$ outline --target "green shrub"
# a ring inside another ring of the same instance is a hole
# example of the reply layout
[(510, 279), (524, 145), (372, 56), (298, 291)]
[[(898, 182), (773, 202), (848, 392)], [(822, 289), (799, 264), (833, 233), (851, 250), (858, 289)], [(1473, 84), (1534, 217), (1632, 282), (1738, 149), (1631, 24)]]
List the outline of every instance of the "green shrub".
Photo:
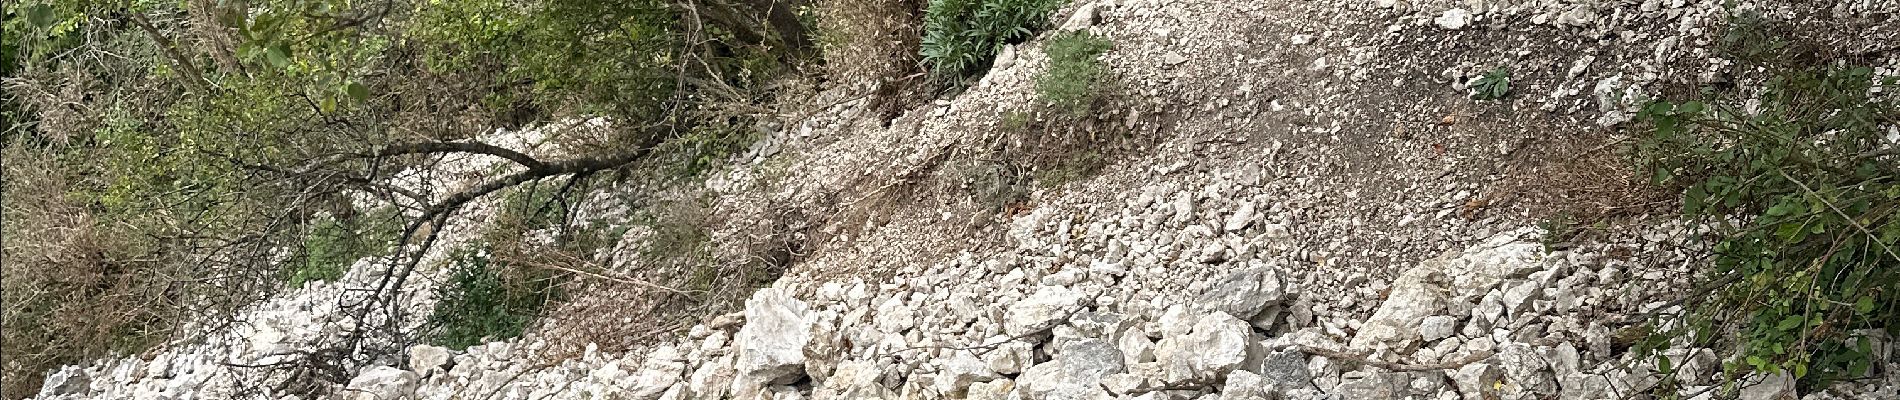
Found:
[(355, 239), (354, 235), (333, 219), (325, 218), (314, 226), (304, 238), (303, 247), (305, 254), (303, 263), (295, 266), (288, 279), (292, 287), (301, 287), (306, 283), (313, 280), (332, 281), (342, 277), (352, 263), (356, 260), (359, 246)]
[(925, 29), (921, 44), (921, 55), (931, 71), (938, 77), (948, 79), (962, 79), (978, 75), (989, 67), (1004, 45), (1021, 43), (1046, 27), (1052, 12), (1067, 0), (932, 0), (925, 12)]
[(1037, 79), (1037, 91), (1040, 96), (1055, 112), (1077, 118), (1091, 112), (1104, 93), (1104, 72), (1098, 58), (1113, 47), (1113, 42), (1085, 31), (1076, 31), (1062, 34), (1049, 41), (1046, 46), (1049, 62), (1048, 70)]
[(1884, 139), (1884, 131), (1900, 120), (1900, 111), (1892, 99), (1868, 96), (1877, 84), (1896, 89), (1892, 77), (1877, 82), (1868, 67), (1842, 68), (1826, 62), (1775, 71), (1752, 110), (1741, 109), (1747, 99), (1719, 95), (1711, 101), (1664, 101), (1652, 103), (1638, 113), (1646, 131), (1636, 148), (1640, 160), (1649, 164), (1656, 180), (1682, 189), (1682, 213), (1689, 219), (1714, 224), (1720, 237), (1713, 245), (1712, 298), (1690, 309), (1688, 319), (1642, 343), (1638, 350), (1653, 351), (1667, 347), (1671, 337), (1689, 337), (1700, 346), (1739, 346), (1742, 354), (1728, 370), (1732, 378), (1748, 371), (1792, 373), (1808, 389), (1867, 373), (1872, 358), (1867, 328), (1900, 335), (1900, 192), (1900, 169), (1895, 168), (1893, 145)]
[(344, 221), (328, 216), (321, 217), (313, 224), (302, 240), (303, 262), (290, 264), (288, 282), (293, 287), (302, 287), (305, 283), (316, 280), (331, 281), (341, 278), (353, 263), (362, 258), (387, 254), (394, 246), (397, 233), (397, 217), (393, 208), (382, 208)]
[(544, 304), (558, 295), (554, 282), (554, 276), (541, 269), (519, 268), (494, 259), (486, 246), (457, 249), (450, 260), (450, 279), (436, 290), (438, 302), (429, 318), (429, 326), (438, 330), (433, 339), (435, 344), (459, 350), (477, 344), (519, 336), (535, 318)]

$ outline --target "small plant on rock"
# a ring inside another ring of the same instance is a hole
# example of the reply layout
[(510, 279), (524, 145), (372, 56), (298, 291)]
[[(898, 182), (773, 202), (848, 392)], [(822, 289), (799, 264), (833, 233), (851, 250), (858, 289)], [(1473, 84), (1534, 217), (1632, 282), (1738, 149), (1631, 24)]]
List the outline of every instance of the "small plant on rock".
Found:
[(1469, 85), (1470, 97), (1476, 100), (1499, 100), (1508, 96), (1511, 92), (1511, 71), (1506, 67), (1498, 67), (1487, 72)]

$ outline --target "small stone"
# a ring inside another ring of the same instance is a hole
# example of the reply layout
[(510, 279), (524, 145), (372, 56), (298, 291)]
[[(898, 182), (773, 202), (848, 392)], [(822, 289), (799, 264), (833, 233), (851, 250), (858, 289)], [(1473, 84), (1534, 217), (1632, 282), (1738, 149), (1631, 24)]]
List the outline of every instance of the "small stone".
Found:
[(1246, 323), (1225, 313), (1213, 312), (1200, 317), (1188, 334), (1163, 339), (1157, 348), (1156, 354), (1158, 359), (1165, 364), (1166, 378), (1170, 381), (1213, 378), (1230, 372), (1247, 359), (1247, 341), (1251, 331)]
[(412, 396), (419, 378), (414, 372), (387, 366), (376, 366), (366, 370), (351, 380), (347, 386), (348, 391), (354, 394), (353, 398), (363, 400), (408, 398)]
[(1243, 370), (1235, 370), (1227, 375), (1224, 387), (1221, 392), (1224, 398), (1239, 399), (1249, 399), (1253, 398), (1266, 399), (1273, 398), (1273, 386), (1269, 383), (1259, 374)]
[(447, 348), (421, 344), (410, 346), (408, 350), (410, 370), (424, 377), (448, 364), (452, 357)]
[(1094, 25), (1098, 18), (1099, 3), (1093, 2), (1089, 2), (1077, 7), (1076, 11), (1060, 26), (1060, 30), (1067, 31), (1081, 30), (1086, 29)]
[(1459, 368), (1452, 377), (1457, 386), (1459, 392), (1468, 400), (1497, 399), (1497, 388), (1501, 386), (1502, 376), (1502, 371), (1494, 365), (1489, 363), (1472, 363)]
[(962, 391), (977, 382), (984, 382), (1000, 378), (997, 374), (987, 368), (984, 362), (968, 351), (959, 351), (944, 361), (936, 378), (936, 389), (943, 393), (954, 393)]
[(1101, 382), (1101, 385), (1112, 394), (1119, 395), (1124, 395), (1145, 388), (1146, 379), (1138, 375), (1129, 373), (1118, 373), (1104, 377)]
[(970, 385), (966, 393), (965, 400), (1004, 400), (1009, 399), (1011, 394), (1016, 388), (1015, 382), (1007, 378), (988, 382), (981, 382)]
[(1470, 12), (1462, 8), (1453, 8), (1443, 12), (1436, 18), (1433, 21), (1436, 25), (1444, 29), (1453, 30), (1463, 29), (1469, 23), (1471, 16)]
[(1054, 359), (1028, 368), (1017, 378), (1022, 384), (1021, 388), (1026, 399), (1071, 399), (1104, 400), (1113, 398), (1100, 386), (1105, 377), (1127, 371), (1120, 352), (1107, 342), (1097, 339), (1086, 339), (1064, 345)]
[(1224, 221), (1223, 227), (1225, 231), (1230, 232), (1238, 231), (1245, 228), (1253, 222), (1256, 215), (1255, 207), (1252, 201), (1243, 201), (1240, 207)]
[(1543, 285), (1533, 280), (1520, 283), (1506, 291), (1501, 299), (1505, 310), (1512, 320), (1522, 320), (1525, 313), (1529, 312), (1533, 306), (1533, 302), (1541, 298), (1543, 291)]
[[(987, 368), (995, 373), (1004, 374), (1014, 374), (1021, 373), (1032, 361), (1033, 348), (1031, 344), (1020, 341), (1011, 341), (996, 346), (996, 349), (991, 351), (984, 355)], [(991, 340), (998, 341), (1005, 339), (999, 337)]]
[(1446, 259), (1433, 259), (1407, 270), (1395, 280), (1386, 299), (1351, 339), (1351, 347), (1370, 349), (1390, 349), (1407, 355), (1421, 344), (1419, 325), (1428, 317), (1441, 314), (1450, 300), (1446, 298), (1447, 284), (1443, 271)]
[(811, 339), (814, 322), (809, 307), (803, 302), (792, 298), (788, 292), (774, 288), (759, 289), (747, 302), (744, 312), (745, 323), (733, 340), (737, 349), (735, 395), (747, 396), (767, 385), (791, 383), (804, 375), (805, 348)]
[(1380, 372), (1373, 372), (1355, 378), (1350, 375), (1334, 388), (1333, 392), (1343, 399), (1368, 400), (1398, 400), (1404, 397), (1408, 391), (1411, 380), (1408, 374), (1402, 373)]
[(1546, 360), (1538, 355), (1530, 346), (1512, 343), (1501, 346), (1495, 357), (1503, 370), (1503, 374), (1507, 381), (1506, 387), (1520, 393), (1553, 393), (1559, 388)]
[(1186, 62), (1187, 58), (1179, 53), (1175, 52), (1170, 52), (1162, 55), (1162, 61), (1169, 66), (1181, 64)]
[(1304, 353), (1297, 350), (1283, 350), (1264, 356), (1260, 373), (1267, 381), (1272, 390), (1276, 392), (1283, 392), (1304, 389), (1314, 389), (1307, 359)]
[(1795, 380), (1786, 372), (1762, 376), (1759, 380), (1749, 379), (1756, 382), (1742, 387), (1739, 400), (1792, 400), (1801, 398), (1796, 391)]
[(1439, 315), (1440, 316), (1431, 316), (1424, 318), (1419, 327), (1419, 333), (1423, 341), (1436, 341), (1453, 335), (1456, 331), (1457, 320), (1455, 317)]

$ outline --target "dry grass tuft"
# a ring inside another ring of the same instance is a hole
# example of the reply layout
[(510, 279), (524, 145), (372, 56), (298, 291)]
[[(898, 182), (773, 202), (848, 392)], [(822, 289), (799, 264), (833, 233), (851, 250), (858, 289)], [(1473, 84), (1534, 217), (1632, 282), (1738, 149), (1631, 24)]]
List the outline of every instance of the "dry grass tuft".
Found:
[(4, 385), (0, 385), (0, 395), (10, 399), (26, 397), (37, 391), (44, 372), (59, 365), (120, 352), (139, 352), (163, 339), (177, 317), (174, 291), (179, 289), (171, 278), (179, 272), (166, 269), (177, 265), (140, 251), (154, 245), (149, 240), (95, 218), (86, 207), (67, 194), (71, 179), (52, 166), (52, 157), (13, 146), (4, 151), (4, 232), (0, 232), (0, 287), (4, 294), (4, 340), (0, 342), (0, 358), (4, 358)]
[[(1507, 193), (1515, 199), (1489, 198), (1494, 204), (1508, 199), (1530, 217), (1549, 221), (1564, 228), (1587, 227), (1598, 223), (1669, 212), (1677, 199), (1670, 192), (1649, 182), (1641, 176), (1627, 155), (1621, 140), (1597, 136), (1553, 139), (1527, 148), (1522, 156), (1527, 163), (1507, 169), (1495, 193)], [(1571, 232), (1552, 232), (1559, 235), (1574, 235), (1584, 232), (1571, 228)]]
[(819, 41), (829, 79), (838, 87), (852, 88), (850, 93), (870, 93), (874, 108), (885, 121), (895, 118), (912, 105), (926, 101), (931, 93), (921, 68), (919, 51), (923, 24), (923, 12), (928, 0), (822, 0), (817, 2)]

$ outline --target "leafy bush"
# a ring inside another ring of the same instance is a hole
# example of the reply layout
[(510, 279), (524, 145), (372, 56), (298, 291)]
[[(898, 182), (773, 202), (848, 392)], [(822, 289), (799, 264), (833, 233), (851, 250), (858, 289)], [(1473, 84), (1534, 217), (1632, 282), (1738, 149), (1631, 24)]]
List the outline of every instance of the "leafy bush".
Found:
[(1037, 79), (1037, 91), (1041, 98), (1058, 113), (1070, 116), (1081, 116), (1092, 111), (1104, 90), (1104, 72), (1098, 58), (1113, 47), (1113, 42), (1085, 31), (1076, 31), (1062, 34), (1050, 40), (1045, 46), (1049, 59), (1048, 70)]
[(562, 0), (526, 3), (494, 0), (435, 2), (421, 9), (411, 33), (424, 44), (427, 69), (439, 73), (485, 72), (490, 74), (484, 85), (488, 92), (483, 101), (496, 119), (521, 121), (511, 113), (541, 114), (565, 111), (622, 117), (630, 120), (656, 119), (675, 89), (674, 66), (662, 60), (678, 57), (679, 37), (669, 31), (678, 14), (660, 1), (648, 0), (603, 2)]
[(1005, 45), (1023, 42), (1046, 26), (1052, 12), (1067, 0), (932, 0), (925, 13), (921, 55), (932, 72), (941, 78), (960, 79), (978, 75), (987, 68)]
[(516, 268), (493, 259), (485, 247), (460, 248), (452, 255), (449, 280), (436, 291), (438, 302), (429, 318), (429, 325), (439, 330), (433, 340), (435, 344), (459, 350), (470, 346), (519, 336), (535, 318), (544, 304), (558, 295), (552, 276), (539, 269)]
[(1770, 78), (1755, 107), (1746, 107), (1746, 98), (1716, 97), (1714, 101), (1658, 101), (1638, 113), (1647, 131), (1635, 150), (1654, 172), (1654, 180), (1682, 188), (1682, 212), (1687, 218), (1713, 224), (1721, 238), (1713, 245), (1712, 298), (1692, 309), (1687, 320), (1655, 335), (1638, 349), (1651, 352), (1668, 346), (1670, 337), (1688, 337), (1700, 345), (1739, 345), (1742, 354), (1728, 372), (1789, 372), (1809, 389), (1867, 373), (1871, 360), (1869, 330), (1883, 330), (1890, 336), (1900, 333), (1900, 200), (1900, 170), (1895, 167), (1896, 146), (1883, 137), (1900, 119), (1893, 97), (1870, 97), (1875, 86), (1896, 89), (1893, 77), (1877, 81), (1868, 67), (1821, 66), (1780, 69)]

